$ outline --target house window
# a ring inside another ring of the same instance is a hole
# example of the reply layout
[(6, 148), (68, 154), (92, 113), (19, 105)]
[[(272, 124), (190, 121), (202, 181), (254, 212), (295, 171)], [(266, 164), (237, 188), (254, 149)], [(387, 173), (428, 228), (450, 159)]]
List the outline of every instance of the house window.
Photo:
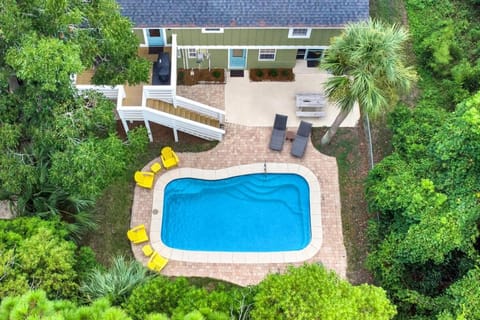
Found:
[(149, 35), (151, 37), (161, 37), (160, 29), (148, 29)]
[(188, 51), (188, 57), (191, 58), (197, 58), (197, 49), (193, 48), (189, 48)]
[(258, 60), (263, 61), (271, 61), (275, 60), (276, 54), (276, 49), (260, 49), (259, 52)]
[(222, 28), (202, 28), (202, 33), (223, 33), (224, 31), (224, 29)]
[(311, 30), (311, 28), (290, 28), (289, 31), (288, 38), (310, 38)]

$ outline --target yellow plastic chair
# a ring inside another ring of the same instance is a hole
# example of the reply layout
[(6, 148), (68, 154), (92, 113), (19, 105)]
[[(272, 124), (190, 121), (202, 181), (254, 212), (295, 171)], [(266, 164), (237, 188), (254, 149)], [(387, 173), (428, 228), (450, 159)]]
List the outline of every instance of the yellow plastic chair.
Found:
[(150, 270), (154, 271), (159, 272), (165, 267), (168, 262), (168, 259), (162, 256), (155, 251), (150, 258), (150, 259), (147, 264), (147, 266)]
[(162, 148), (161, 153), (161, 158), (163, 166), (167, 169), (178, 165), (179, 161), (178, 157), (172, 149), (172, 148), (167, 146), (167, 147)]
[(144, 254), (144, 255), (148, 257), (152, 255), (154, 251), (152, 247), (150, 247), (152, 246), (148, 244), (142, 247), (142, 251)]
[(144, 224), (141, 224), (127, 231), (127, 236), (130, 241), (135, 244), (137, 244), (148, 241), (148, 237), (145, 226)]
[(137, 184), (139, 186), (144, 188), (151, 189), (153, 185), (155, 173), (149, 172), (136, 171), (134, 177), (135, 181)]
[(162, 170), (160, 169), (162, 168), (160, 163), (156, 162), (150, 166), (150, 170), (154, 173), (156, 174), (157, 173)]

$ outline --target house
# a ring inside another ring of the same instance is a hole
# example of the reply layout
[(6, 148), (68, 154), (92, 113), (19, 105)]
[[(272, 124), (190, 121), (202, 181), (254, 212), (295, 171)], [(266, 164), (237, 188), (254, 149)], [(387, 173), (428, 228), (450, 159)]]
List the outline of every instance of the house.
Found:
[(123, 14), (131, 19), (135, 26), (134, 31), (142, 45), (153, 49), (172, 45), (172, 34), (177, 34), (177, 66), (185, 68), (205, 68), (212, 67), (232, 70), (258, 68), (290, 68), (294, 66), (297, 59), (318, 61), (329, 44), (331, 37), (339, 35), (345, 23), (366, 20), (369, 16), (369, 0), (278, 0), (268, 1), (242, 0), (238, 1), (224, 0), (176, 0), (152, 1), (118, 0)]
[[(167, 66), (171, 69), (170, 80), (165, 81), (165, 71), (158, 82), (158, 70), (154, 70), (152, 86), (143, 86), (141, 105), (127, 107), (120, 102), (126, 96), (120, 85), (118, 89), (117, 111), (127, 132), (128, 121), (143, 120), (151, 137), (148, 121), (152, 121), (173, 128), (176, 140), (178, 130), (209, 139), (222, 140), (224, 114), (219, 110), (176, 95), (177, 69), (202, 69), (219, 68), (231, 73), (231, 76), (243, 76), (243, 70), (258, 68), (293, 68), (299, 59), (304, 59), (309, 66), (315, 67), (321, 59), (333, 36), (339, 35), (346, 23), (364, 20), (369, 17), (369, 0), (272, 0), (268, 1), (254, 0), (118, 0), (122, 14), (130, 18), (134, 24), (133, 30), (140, 42), (140, 46), (152, 53), (166, 52), (170, 55)], [(169, 111), (184, 108), (214, 120), (200, 124), (191, 119), (187, 121)], [(174, 109), (164, 107), (160, 110), (158, 101), (172, 105)]]

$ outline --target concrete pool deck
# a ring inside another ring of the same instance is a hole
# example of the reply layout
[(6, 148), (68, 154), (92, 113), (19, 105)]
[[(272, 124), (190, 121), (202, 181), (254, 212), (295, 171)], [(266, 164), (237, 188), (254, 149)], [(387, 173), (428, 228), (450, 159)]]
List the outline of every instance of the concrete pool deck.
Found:
[[(318, 180), (321, 191), (321, 210), (322, 242), (321, 247), (313, 257), (303, 262), (287, 263), (257, 263), (253, 261), (246, 263), (217, 263), (201, 262), (188, 262), (171, 259), (161, 273), (168, 276), (192, 276), (217, 278), (241, 285), (257, 284), (269, 273), (283, 272), (289, 265), (301, 265), (305, 262), (310, 263), (321, 263), (327, 268), (336, 272), (340, 276), (346, 279), (347, 260), (342, 231), (340, 194), (336, 159), (318, 152), (310, 141), (302, 160), (290, 155), (291, 142), (286, 141), (282, 152), (271, 151), (268, 147), (271, 131), (271, 127), (252, 127), (230, 123), (226, 123), (226, 134), (223, 141), (211, 150), (199, 153), (178, 153), (180, 160), (180, 168), (193, 168), (215, 170), (258, 162), (269, 162), (293, 164), (298, 164), (306, 167), (312, 171)], [(154, 191), (135, 187), (131, 221), (131, 225), (145, 224), (149, 233), (152, 214), (153, 196)], [(135, 258), (145, 264), (149, 259), (142, 254), (141, 245), (132, 245)], [(153, 162), (159, 162), (158, 158), (145, 165), (146, 170)], [(296, 131), (297, 127), (289, 127), (289, 130)], [(166, 172), (163, 168), (160, 175)]]

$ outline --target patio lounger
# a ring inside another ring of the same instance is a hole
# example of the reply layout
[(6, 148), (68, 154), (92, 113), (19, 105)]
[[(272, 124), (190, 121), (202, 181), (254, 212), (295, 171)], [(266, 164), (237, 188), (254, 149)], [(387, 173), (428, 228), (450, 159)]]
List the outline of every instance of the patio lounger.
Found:
[(269, 147), (271, 150), (280, 151), (282, 150), (286, 135), (287, 116), (279, 114), (276, 114), (275, 117), (274, 125), (272, 131)]
[(292, 155), (299, 158), (303, 157), (309, 138), (311, 132), (312, 126), (312, 124), (308, 122), (302, 120), (297, 131), (297, 133), (293, 142), (291, 152)]

